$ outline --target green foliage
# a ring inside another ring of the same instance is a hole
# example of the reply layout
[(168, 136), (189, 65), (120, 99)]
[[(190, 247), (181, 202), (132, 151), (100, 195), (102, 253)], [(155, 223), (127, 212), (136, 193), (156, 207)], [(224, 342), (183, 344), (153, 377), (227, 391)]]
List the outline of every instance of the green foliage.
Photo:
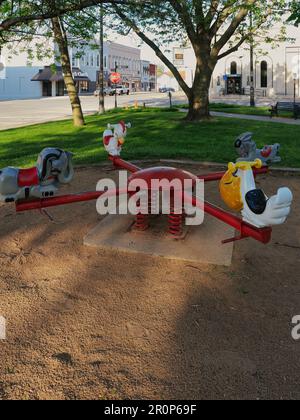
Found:
[[(254, 107), (243, 105), (239, 105), (224, 103), (210, 103), (210, 111), (222, 112), (224, 113), (235, 114), (248, 115), (261, 116), (270, 117), (270, 106), (260, 106)], [(294, 118), (293, 113), (288, 111), (286, 112), (281, 112), (280, 115), (281, 118)], [(188, 103), (184, 105), (177, 105), (176, 108), (189, 109)]]
[(294, 24), (298, 27), (300, 23), (300, 2), (298, 1), (293, 1), (291, 5), (291, 16), (290, 16), (288, 21)]
[[(8, 59), (21, 53), (27, 53), (27, 64), (29, 65), (36, 59), (41, 60), (46, 59), (54, 62), (60, 60), (59, 53), (53, 50), (53, 33), (51, 19), (47, 17), (54, 9), (54, 2), (51, 0), (44, 0), (40, 2), (34, 1), (0, 1), (0, 24), (16, 18), (26, 17), (30, 14), (32, 17), (40, 15), (45, 17), (38, 20), (31, 20), (25, 23), (20, 23), (2, 31), (0, 25), (0, 46), (6, 46), (6, 55)], [(92, 1), (75, 1), (59, 2), (60, 10), (64, 7), (73, 4), (75, 9), (76, 4), (86, 3), (90, 6), (81, 10), (71, 10), (61, 16), (61, 21), (68, 35), (68, 41), (69, 47), (75, 48), (76, 58), (81, 58), (84, 54), (87, 45), (96, 50), (100, 47), (96, 41), (97, 34), (99, 33), (99, 22), (100, 8), (97, 4), (102, 2)], [(43, 5), (42, 12), (38, 5)]]

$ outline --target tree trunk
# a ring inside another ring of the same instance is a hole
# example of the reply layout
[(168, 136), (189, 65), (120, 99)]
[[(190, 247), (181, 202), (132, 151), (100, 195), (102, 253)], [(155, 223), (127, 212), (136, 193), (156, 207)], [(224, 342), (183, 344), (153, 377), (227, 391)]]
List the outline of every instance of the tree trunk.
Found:
[(68, 47), (68, 43), (67, 36), (64, 29), (62, 24), (60, 18), (53, 18), (52, 21), (54, 36), (55, 41), (58, 46), (60, 54), (61, 63), (64, 77), (64, 80), (70, 100), (72, 110), (74, 126), (80, 127), (85, 125), (85, 123), (80, 100), (75, 83), (72, 72), (72, 70)]
[(197, 121), (206, 120), (210, 119), (209, 104), (209, 91), (211, 82), (212, 74), (212, 70), (206, 65), (197, 65), (195, 77), (193, 85), (189, 97), (189, 110), (188, 114), (186, 118), (187, 121)]

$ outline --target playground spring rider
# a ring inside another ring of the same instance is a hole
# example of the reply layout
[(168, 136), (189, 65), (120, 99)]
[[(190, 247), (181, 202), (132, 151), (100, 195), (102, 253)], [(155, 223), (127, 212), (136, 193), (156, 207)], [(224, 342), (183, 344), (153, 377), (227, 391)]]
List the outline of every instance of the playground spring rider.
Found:
[(110, 156), (120, 156), (125, 139), (127, 135), (127, 129), (132, 127), (130, 123), (126, 124), (123, 121), (118, 124), (114, 125), (108, 124), (108, 129), (104, 132), (103, 139), (104, 147)]
[(40, 153), (36, 166), (28, 169), (20, 169), (8, 167), (0, 171), (0, 201), (9, 202), (19, 201), (24, 199), (50, 197), (55, 195), (59, 187), (59, 184), (69, 184), (73, 178), (74, 172), (72, 162), (72, 154), (56, 148), (46, 148)]
[[(144, 170), (120, 158), (121, 148), (130, 125), (123, 122), (116, 125), (109, 126), (103, 137), (105, 147), (109, 154), (109, 158), (116, 168), (126, 170), (132, 173), (130, 180), (139, 179), (145, 180), (150, 190), (151, 181), (166, 179), (170, 181), (176, 179), (182, 182), (187, 179), (194, 181), (200, 179), (206, 182), (219, 181), (221, 196), (230, 209), (242, 213), (242, 217), (239, 217), (205, 201), (201, 202), (192, 195), (181, 191), (184, 200), (219, 220), (232, 227), (239, 232), (239, 236), (225, 240), (222, 243), (235, 241), (250, 237), (265, 244), (271, 241), (272, 226), (284, 223), (289, 215), (293, 199), (291, 191), (287, 188), (278, 189), (278, 193), (269, 199), (262, 191), (256, 188), (255, 176), (268, 173), (268, 167), (263, 165), (262, 161), (230, 163), (227, 172), (223, 172), (196, 176), (188, 172), (174, 168), (164, 167), (156, 167)], [(95, 200), (102, 196), (128, 194), (128, 190), (101, 191), (64, 195), (53, 197), (42, 193), (34, 196), (37, 179), (34, 177), (34, 183), (23, 181), (21, 187), (18, 183), (19, 190), (13, 185), (12, 191), (3, 189), (4, 186), (10, 185), (3, 176), (5, 169), (2, 173), (2, 186), (0, 200), (5, 201), (12, 201), (7, 199), (13, 198), (16, 202), (16, 212), (23, 212), (37, 209), (42, 210), (47, 208), (79, 202)], [(59, 180), (58, 175), (65, 174), (61, 182), (71, 181), (72, 173), (70, 155), (66, 154), (69, 159), (67, 164), (63, 165), (60, 174), (56, 169), (56, 159), (50, 166), (50, 173), (54, 172), (47, 181), (53, 183), (57, 188)], [(169, 231), (172, 236), (179, 237), (184, 220), (184, 214), (177, 214), (171, 209), (169, 216)], [(137, 215), (136, 227), (145, 230), (149, 225), (148, 215)], [(49, 158), (45, 160), (42, 153), (41, 162), (48, 162)], [(22, 188), (26, 188), (28, 193), (20, 192)], [(18, 175), (19, 170), (15, 169), (13, 173)], [(52, 194), (56, 193), (56, 189), (51, 190)], [(40, 183), (46, 180), (38, 178)], [(149, 209), (153, 203), (149, 201)], [(3, 195), (3, 191), (9, 193)], [(64, 152), (60, 151), (62, 157)]]
[(239, 157), (237, 161), (245, 162), (246, 161), (251, 162), (259, 159), (265, 164), (277, 163), (281, 162), (281, 158), (279, 155), (281, 144), (267, 145), (262, 149), (258, 149), (256, 144), (253, 139), (253, 133), (248, 132), (244, 133), (237, 138), (235, 142), (235, 147), (238, 153)]

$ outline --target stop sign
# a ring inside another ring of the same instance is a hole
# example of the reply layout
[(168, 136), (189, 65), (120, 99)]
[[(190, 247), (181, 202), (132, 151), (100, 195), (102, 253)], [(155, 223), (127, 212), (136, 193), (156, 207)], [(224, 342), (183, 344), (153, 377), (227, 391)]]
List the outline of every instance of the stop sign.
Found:
[(121, 74), (116, 72), (113, 72), (112, 74), (111, 72), (110, 79), (113, 84), (119, 84), (121, 81)]

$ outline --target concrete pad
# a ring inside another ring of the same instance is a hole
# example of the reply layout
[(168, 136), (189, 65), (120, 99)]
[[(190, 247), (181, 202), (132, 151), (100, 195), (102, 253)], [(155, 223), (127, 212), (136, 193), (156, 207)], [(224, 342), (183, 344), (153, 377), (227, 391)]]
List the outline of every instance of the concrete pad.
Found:
[(230, 266), (232, 261), (233, 247), (233, 243), (223, 245), (221, 241), (232, 237), (236, 234), (233, 229), (207, 215), (203, 225), (189, 228), (183, 239), (177, 240), (171, 237), (167, 232), (167, 216), (156, 216), (151, 218), (149, 229), (143, 232), (134, 230), (134, 224), (135, 218), (130, 215), (109, 215), (102, 220), (84, 239), (84, 244), (88, 246), (111, 250), (116, 250), (134, 253), (139, 253), (195, 263), (202, 263), (226, 266)]

